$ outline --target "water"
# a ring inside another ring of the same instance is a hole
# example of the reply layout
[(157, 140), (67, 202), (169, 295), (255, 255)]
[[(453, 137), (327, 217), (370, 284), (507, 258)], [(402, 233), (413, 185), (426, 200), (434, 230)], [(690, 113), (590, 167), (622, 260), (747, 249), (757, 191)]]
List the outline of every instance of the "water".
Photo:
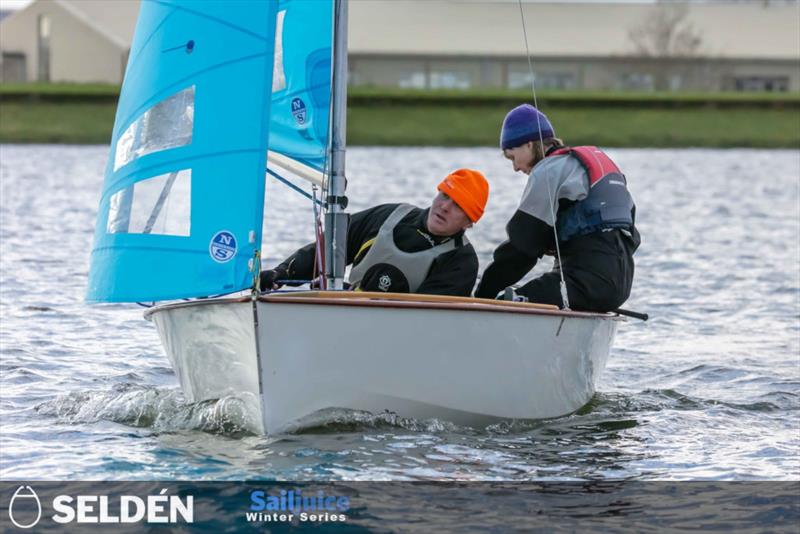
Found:
[[(610, 150), (629, 178), (643, 238), (633, 295), (625, 307), (650, 313), (650, 322), (629, 321), (621, 327), (596, 397), (575, 415), (541, 422), (508, 422), (485, 428), (462, 428), (445, 421), (423, 421), (336, 411), (321, 426), (285, 436), (261, 437), (242, 431), (242, 405), (234, 398), (192, 405), (184, 401), (153, 328), (136, 305), (87, 306), (82, 300), (107, 147), (35, 146), (0, 146), (0, 349), (0, 452), (0, 479), (414, 480), (791, 480), (800, 477), (800, 156), (797, 151), (706, 150)], [(352, 149), (348, 150), (351, 210), (398, 200), (427, 205), (440, 178), (462, 165), (483, 170), (490, 179), (492, 191), (487, 214), (469, 234), (485, 267), (524, 186), (524, 176), (513, 174), (496, 149)], [(265, 265), (272, 266), (312, 236), (310, 204), (283, 185), (269, 181)]]

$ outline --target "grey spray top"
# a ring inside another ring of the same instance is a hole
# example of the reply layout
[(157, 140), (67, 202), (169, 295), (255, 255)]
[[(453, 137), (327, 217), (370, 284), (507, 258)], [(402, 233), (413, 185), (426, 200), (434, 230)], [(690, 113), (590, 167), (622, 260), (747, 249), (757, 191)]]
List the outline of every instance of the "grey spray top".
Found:
[(586, 171), (577, 158), (569, 155), (559, 155), (545, 158), (536, 164), (532, 170), (522, 195), (518, 209), (523, 212), (536, 218), (551, 226), (556, 225), (553, 216), (558, 213), (560, 199), (578, 201), (587, 197), (589, 192), (589, 183)]
[[(406, 215), (415, 209), (411, 204), (400, 204), (384, 222), (380, 228), (374, 242), (363, 259), (355, 266), (351, 270), (348, 281), (355, 286), (359, 285), (364, 276), (372, 266), (383, 263), (391, 265), (400, 270), (406, 278), (411, 293), (415, 292), (420, 286), (427, 276), (431, 266), (436, 258), (442, 254), (457, 249), (456, 241), (452, 239), (428, 249), (416, 252), (406, 252), (399, 249), (394, 242), (394, 229)], [(468, 244), (468, 240), (463, 236), (464, 245)]]

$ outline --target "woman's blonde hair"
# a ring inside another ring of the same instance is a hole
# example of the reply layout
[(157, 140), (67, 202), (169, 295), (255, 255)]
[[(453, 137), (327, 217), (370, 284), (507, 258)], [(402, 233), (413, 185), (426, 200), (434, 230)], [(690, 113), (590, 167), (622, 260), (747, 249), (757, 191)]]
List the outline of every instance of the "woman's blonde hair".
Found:
[(534, 165), (543, 159), (544, 159), (546, 153), (553, 147), (560, 148), (566, 146), (560, 138), (552, 137), (550, 138), (546, 138), (541, 141), (537, 140), (531, 141), (532, 145), (532, 150), (534, 158)]

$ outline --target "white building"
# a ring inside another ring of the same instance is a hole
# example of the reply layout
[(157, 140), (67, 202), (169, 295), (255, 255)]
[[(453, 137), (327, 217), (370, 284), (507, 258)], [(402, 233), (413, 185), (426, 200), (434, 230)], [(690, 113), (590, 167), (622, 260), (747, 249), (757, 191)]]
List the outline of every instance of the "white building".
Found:
[[(579, 2), (524, 2), (524, 17), (537, 87), (557, 89), (723, 89), (800, 90), (800, 1), (714, 2), (615, 3)], [(487, 1), (372, 0), (351, 2), (349, 29), (351, 84), (426, 88), (482, 86), (520, 88), (531, 87), (519, 4), (515, 1)]]
[(2, 81), (102, 82), (116, 84), (121, 83), (131, 43), (139, 6), (139, 0), (37, 0), (26, 7), (7, 16), (0, 21), (0, 51), (2, 55)]
[[(537, 87), (555, 89), (701, 89), (800, 91), (800, 1), (719, 2), (620, 3), (524, 1), (524, 15)], [(525, 88), (531, 84), (518, 3), (514, 0), (352, 0), (349, 5), (349, 55), (351, 84), (427, 88), (463, 88), (474, 87)], [(139, 0), (39, 0), (0, 21), (3, 80), (36, 80), (120, 83), (130, 46)]]

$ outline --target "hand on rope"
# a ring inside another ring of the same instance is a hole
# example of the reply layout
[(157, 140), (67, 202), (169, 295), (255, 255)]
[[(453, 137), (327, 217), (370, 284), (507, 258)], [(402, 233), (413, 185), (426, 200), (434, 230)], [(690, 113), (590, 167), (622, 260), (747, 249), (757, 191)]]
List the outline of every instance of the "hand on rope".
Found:
[(281, 288), (283, 284), (277, 281), (286, 279), (288, 273), (283, 269), (278, 268), (274, 269), (261, 271), (260, 276), (260, 290), (263, 291), (276, 290)]

